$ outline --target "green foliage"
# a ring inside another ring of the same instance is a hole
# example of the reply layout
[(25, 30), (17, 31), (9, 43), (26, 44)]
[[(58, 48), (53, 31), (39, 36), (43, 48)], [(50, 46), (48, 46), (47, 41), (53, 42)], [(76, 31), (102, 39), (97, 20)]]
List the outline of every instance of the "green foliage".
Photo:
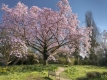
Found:
[(32, 74), (30, 75), (29, 75), (24, 79), (27, 80), (54, 80), (48, 77), (43, 77), (39, 75), (36, 75), (36, 76)]
[(84, 77), (77, 78), (76, 80), (107, 80), (107, 76), (103, 76), (100, 78), (91, 78), (91, 79)]
[[(87, 73), (90, 72), (95, 72), (93, 73), (92, 74), (92, 75), (96, 74), (94, 75), (98, 78), (101, 78), (102, 74), (102, 73), (107, 71), (107, 68), (105, 67), (89, 66), (85, 66), (81, 65), (83, 66), (80, 65), (78, 66), (69, 66), (65, 71), (61, 73), (63, 77), (69, 78), (75, 80), (75, 79), (80, 80), (88, 80), (86, 76)], [(105, 79), (107, 80), (107, 78)], [(65, 75), (66, 75), (66, 76), (65, 77)], [(100, 79), (98, 79), (98, 80), (99, 80)]]
[[(0, 67), (0, 80), (8, 80), (6, 79), (11, 80), (55, 80), (54, 78), (56, 77), (51, 77), (51, 79), (47, 77), (49, 69), (50, 70), (57, 70), (59, 66), (63, 67), (64, 69), (65, 67), (65, 71), (61, 73), (60, 77), (61, 75), (61, 77), (66, 79), (66, 78), (74, 80), (107, 80), (107, 67), (103, 67), (91, 66), (80, 66), (82, 65), (76, 66), (62, 65), (54, 65), (56, 64), (52, 65), (52, 64), (44, 66), (40, 64), (35, 64), (37, 65), (28, 65), (14, 66), (10, 66), (3, 68), (5, 67)], [(90, 74), (92, 77), (94, 74), (94, 78), (90, 78)], [(86, 75), (87, 73), (89, 76), (88, 78)]]
[(103, 72), (102, 75), (107, 76), (107, 72)]
[(37, 64), (39, 65), (27, 65), (13, 66), (9, 66), (7, 69), (7, 71), (12, 72), (27, 72), (36, 71), (40, 72), (44, 71), (53, 70), (57, 69), (58, 67), (54, 65), (48, 65), (44, 66)]
[(90, 72), (86, 73), (87, 78), (90, 78), (88, 79), (93, 78), (100, 78), (101, 77), (101, 73), (93, 71), (94, 72)]
[(8, 72), (7, 68), (1, 68), (0, 66), (0, 75), (7, 75), (8, 73)]
[(75, 59), (74, 58), (70, 58), (71, 62), (68, 62), (65, 56), (62, 56), (56, 59), (58, 60), (56, 62), (52, 60), (48, 61), (49, 64), (56, 64), (69, 65), (74, 65)]
[(40, 64), (35, 64), (37, 65), (24, 65), (12, 66), (4, 67), (0, 67), (0, 80), (8, 80), (6, 79), (11, 80), (54, 80), (52, 79), (51, 79), (45, 76), (49, 75), (48, 74), (48, 71), (51, 70), (57, 70), (59, 65), (48, 65), (44, 66)]
[(6, 68), (0, 67), (0, 75), (5, 75), (19, 73), (26, 73), (37, 72), (41, 72), (38, 74), (46, 75), (47, 73), (47, 71), (51, 70), (55, 70), (59, 67), (55, 65), (49, 65), (45, 66), (41, 65), (21, 65), (19, 66), (9, 66)]
[(88, 80), (88, 78), (84, 77), (80, 77), (75, 80)]

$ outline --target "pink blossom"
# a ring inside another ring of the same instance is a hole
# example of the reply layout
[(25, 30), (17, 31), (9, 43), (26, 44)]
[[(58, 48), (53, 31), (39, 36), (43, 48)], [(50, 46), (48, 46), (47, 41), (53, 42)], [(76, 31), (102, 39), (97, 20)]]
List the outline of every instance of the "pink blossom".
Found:
[[(11, 34), (12, 40), (13, 41), (12, 45), (18, 44), (15, 46), (12, 47), (16, 49), (17, 45), (18, 45), (20, 46), (21, 50), (19, 50), (19, 52), (24, 50), (24, 48), (26, 53), (27, 48), (26, 46), (28, 45), (32, 47), (37, 50), (44, 55), (45, 54), (48, 52), (51, 52), (51, 54), (57, 50), (61, 48), (65, 49), (70, 52), (74, 52), (75, 51), (75, 47), (83, 45), (81, 46), (83, 47), (85, 52), (87, 52), (91, 46), (90, 45), (90, 41), (91, 29), (89, 28), (77, 27), (79, 22), (77, 18), (77, 15), (73, 13), (68, 1), (69, 0), (60, 0), (57, 5), (59, 8), (59, 10), (55, 11), (49, 8), (42, 8), (42, 9), (36, 6), (32, 6), (29, 10), (27, 6), (20, 2), (14, 7), (9, 9), (7, 5), (3, 5), (2, 8), (3, 11), (4, 9), (4, 14), (2, 20), (3, 26), (8, 28), (8, 31), (13, 33), (15, 34)], [(68, 47), (66, 46), (71, 45), (72, 45), (71, 49)], [(64, 48), (65, 47), (67, 48)]]

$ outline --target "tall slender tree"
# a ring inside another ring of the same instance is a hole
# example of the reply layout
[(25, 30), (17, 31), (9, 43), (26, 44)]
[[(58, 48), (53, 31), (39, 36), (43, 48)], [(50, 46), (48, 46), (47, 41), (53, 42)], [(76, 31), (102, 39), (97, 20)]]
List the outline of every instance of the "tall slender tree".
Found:
[(98, 27), (97, 27), (95, 22), (91, 11), (87, 11), (85, 15), (85, 19), (86, 27), (92, 27), (93, 28), (92, 31), (92, 35), (90, 36), (91, 40), (91, 46), (90, 50), (89, 59), (94, 62), (95, 61), (97, 61), (97, 57), (95, 53), (95, 50), (94, 49), (98, 46), (99, 42), (98, 44), (99, 40), (98, 37), (99, 39), (99, 31)]
[(91, 38), (91, 46), (92, 48), (96, 47), (98, 43), (99, 31), (98, 27), (97, 27), (93, 17), (93, 15), (91, 11), (87, 11), (85, 15), (85, 19), (86, 27), (92, 27), (93, 28), (92, 31), (92, 36), (90, 36)]

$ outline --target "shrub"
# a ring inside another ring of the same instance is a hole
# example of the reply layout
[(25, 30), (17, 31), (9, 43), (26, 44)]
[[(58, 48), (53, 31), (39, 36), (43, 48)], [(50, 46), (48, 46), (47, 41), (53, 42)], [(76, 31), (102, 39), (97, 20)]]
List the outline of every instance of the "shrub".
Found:
[(101, 77), (101, 73), (99, 72), (95, 72), (97, 78), (100, 78)]
[(86, 74), (87, 78), (90, 78), (88, 79), (93, 78), (97, 78), (101, 77), (101, 74), (98, 72), (92, 71), (94, 72), (89, 72)]
[(103, 72), (102, 75), (107, 75), (107, 72)]
[(97, 75), (93, 72), (90, 72), (86, 73), (87, 78), (91, 79), (89, 78), (95, 78), (96, 76)]
[(38, 63), (38, 55), (37, 57), (36, 53), (29, 53), (27, 56), (28, 60), (27, 58), (26, 64), (33, 64)]
[(84, 77), (80, 77), (75, 80), (90, 80), (88, 78)]

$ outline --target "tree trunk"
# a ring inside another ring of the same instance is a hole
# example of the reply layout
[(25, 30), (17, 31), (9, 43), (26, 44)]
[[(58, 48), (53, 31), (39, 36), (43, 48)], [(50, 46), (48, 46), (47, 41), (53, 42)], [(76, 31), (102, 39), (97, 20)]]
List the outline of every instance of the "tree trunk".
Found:
[(44, 60), (43, 65), (47, 65), (48, 64), (46, 60)]
[(15, 65), (20, 61), (20, 58), (16, 58), (18, 59), (12, 64)]
[(47, 52), (43, 53), (43, 65), (47, 65), (48, 64), (47, 60), (49, 56), (50, 55), (48, 55), (45, 53)]

